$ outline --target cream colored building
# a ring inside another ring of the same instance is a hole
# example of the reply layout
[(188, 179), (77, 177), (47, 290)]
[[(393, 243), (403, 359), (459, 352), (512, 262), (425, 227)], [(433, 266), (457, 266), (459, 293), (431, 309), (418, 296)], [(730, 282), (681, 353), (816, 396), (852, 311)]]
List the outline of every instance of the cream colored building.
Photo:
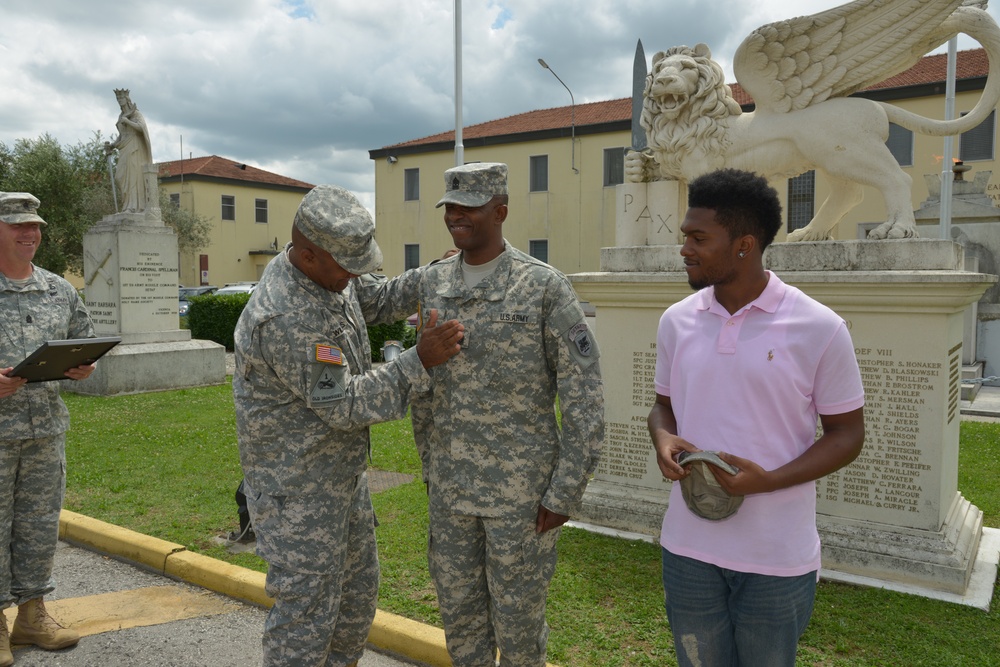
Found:
[[(622, 152), (631, 142), (631, 99), (622, 99), (529, 112), (463, 128), (464, 162), (493, 161), (509, 164), (510, 213), (503, 230), (510, 243), (568, 273), (599, 270), (599, 248), (615, 245), (615, 185), (622, 181)], [(384, 252), (384, 271), (391, 275), (438, 257), (452, 245), (436, 203), (444, 191), (443, 172), (454, 164), (454, 131), (369, 151), (375, 166), (376, 237)], [(857, 96), (885, 101), (932, 118), (943, 118), (946, 55), (927, 56), (913, 68)], [(914, 210), (929, 196), (923, 174), (940, 174), (943, 139), (918, 135), (894, 126), (888, 144), (913, 181), (912, 200)], [(782, 197), (787, 224), (778, 241), (791, 230), (806, 224), (829, 191), (821, 176), (811, 174), (774, 184)], [(955, 141), (955, 156), (974, 168), (967, 178), (982, 170), (994, 171), (987, 194), (1000, 199), (1000, 171), (994, 169), (995, 113), (980, 127)], [(983, 49), (958, 53), (956, 111), (967, 112), (974, 106), (985, 83), (988, 62)], [(880, 193), (866, 188), (864, 201), (836, 229), (837, 239), (858, 239), (870, 224), (884, 221), (884, 205)], [(752, 100), (735, 84), (732, 91), (747, 111), (753, 109)]]
[(195, 252), (179, 253), (179, 283), (185, 286), (208, 285), (222, 286), (228, 283), (258, 280), (268, 262), (289, 241), (293, 217), (303, 197), (314, 185), (266, 171), (217, 156), (158, 163), (160, 187), (170, 196), (171, 203), (210, 219), (212, 226), (209, 245)]

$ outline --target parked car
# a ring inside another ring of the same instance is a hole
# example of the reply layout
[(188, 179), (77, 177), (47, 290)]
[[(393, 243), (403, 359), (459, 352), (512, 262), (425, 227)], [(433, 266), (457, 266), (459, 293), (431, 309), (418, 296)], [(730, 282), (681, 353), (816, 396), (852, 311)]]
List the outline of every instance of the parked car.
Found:
[(214, 292), (213, 295), (219, 295), (243, 293), (252, 293), (257, 285), (257, 282), (242, 282), (236, 283), (228, 284)]
[(178, 312), (180, 317), (187, 316), (190, 306), (189, 297), (194, 296), (200, 296), (213, 293), (218, 289), (216, 286), (201, 286), (189, 287), (179, 286), (179, 305)]

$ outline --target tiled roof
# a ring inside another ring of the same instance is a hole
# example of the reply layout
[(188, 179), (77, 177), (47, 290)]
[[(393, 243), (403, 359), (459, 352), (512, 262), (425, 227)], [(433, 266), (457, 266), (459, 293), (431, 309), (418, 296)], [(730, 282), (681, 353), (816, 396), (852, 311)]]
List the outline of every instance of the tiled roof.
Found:
[[(631, 98), (619, 99), (575, 105), (575, 109), (569, 106), (531, 111), (462, 128), (464, 140), (542, 131), (570, 127), (574, 111), (576, 127), (612, 122), (628, 121), (631, 117)], [(911, 69), (866, 89), (870, 91), (899, 88), (945, 81), (947, 54), (925, 56)], [(956, 63), (956, 78), (960, 80), (987, 76), (989, 66), (984, 48), (958, 52)], [(449, 131), (385, 147), (390, 148), (414, 146), (454, 141), (454, 130)], [(735, 99), (742, 105), (752, 104), (753, 100), (737, 82), (730, 85)]]
[(213, 155), (208, 156), (158, 163), (159, 178), (178, 177), (197, 177), (241, 181), (252, 183), (307, 190), (312, 189), (314, 185), (220, 157)]
[[(492, 136), (497, 136), (540, 131), (569, 127), (575, 113), (575, 125), (580, 126), (614, 122), (631, 118), (631, 98), (620, 99), (576, 105), (575, 109), (569, 106), (537, 110), (469, 126), (463, 127), (463, 140)], [(454, 141), (454, 130), (441, 133), (395, 145), (392, 147), (415, 145), (449, 141)]]

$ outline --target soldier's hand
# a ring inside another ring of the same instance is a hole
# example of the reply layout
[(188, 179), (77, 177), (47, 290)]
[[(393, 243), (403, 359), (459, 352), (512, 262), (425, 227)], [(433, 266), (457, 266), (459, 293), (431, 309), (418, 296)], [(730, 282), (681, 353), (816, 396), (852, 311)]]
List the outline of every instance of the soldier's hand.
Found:
[(68, 369), (65, 373), (65, 376), (70, 379), (77, 380), (83, 380), (88, 378), (96, 368), (94, 364), (87, 365), (82, 365), (75, 368)]
[(14, 369), (12, 367), (0, 369), (0, 398), (4, 398), (12, 395), (28, 382), (25, 378), (7, 376)]
[(430, 368), (443, 363), (458, 353), (461, 349), (460, 342), (464, 335), (464, 326), (456, 320), (450, 320), (438, 325), (437, 323), (438, 313), (437, 309), (431, 309), (427, 320), (421, 330), (419, 340), (417, 344), (417, 353), (424, 368)]
[(570, 518), (566, 515), (562, 515), (552, 511), (539, 504), (536, 520), (536, 533), (540, 534), (564, 524)]

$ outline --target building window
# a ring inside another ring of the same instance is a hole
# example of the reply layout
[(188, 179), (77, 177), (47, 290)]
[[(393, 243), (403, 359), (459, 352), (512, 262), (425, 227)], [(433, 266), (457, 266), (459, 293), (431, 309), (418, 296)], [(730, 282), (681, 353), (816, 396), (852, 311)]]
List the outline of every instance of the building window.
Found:
[(992, 160), (994, 152), (995, 109), (986, 120), (976, 127), (960, 135), (960, 159), (964, 162), (979, 160)]
[(912, 131), (896, 124), (890, 122), (889, 129), (889, 134), (886, 144), (893, 156), (901, 167), (908, 167), (913, 166), (913, 154), (914, 136)]
[(404, 201), (418, 201), (420, 196), (419, 189), (419, 168), (404, 169)]
[(530, 192), (543, 192), (548, 190), (548, 155), (541, 155), (539, 156), (531, 156), (529, 166)]
[(604, 149), (604, 171), (603, 184), (605, 187), (612, 186), (624, 183), (624, 156), (628, 148), (621, 147)]
[(255, 201), (255, 221), (258, 223), (268, 223), (268, 200), (256, 198)]
[(548, 262), (548, 241), (544, 239), (540, 240), (529, 240), (529, 255), (543, 262)]
[(404, 244), (404, 270), (416, 268), (420, 266), (420, 251), (419, 244)]
[(813, 215), (815, 196), (815, 171), (809, 171), (796, 177), (788, 179), (788, 231), (790, 232), (805, 226), (811, 221)]
[(169, 194), (169, 201), (170, 205), (174, 208), (180, 208), (180, 193)]
[(234, 196), (222, 195), (221, 198), (221, 220), (235, 220), (236, 209)]

